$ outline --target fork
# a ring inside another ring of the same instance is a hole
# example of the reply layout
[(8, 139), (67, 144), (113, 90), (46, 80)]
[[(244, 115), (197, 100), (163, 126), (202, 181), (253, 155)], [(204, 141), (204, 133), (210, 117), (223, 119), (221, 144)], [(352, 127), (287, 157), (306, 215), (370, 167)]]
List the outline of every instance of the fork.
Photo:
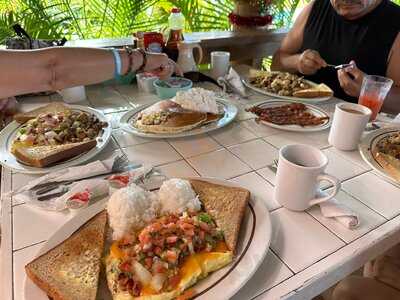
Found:
[(349, 63), (347, 64), (335, 65), (331, 64), (327, 64), (327, 67), (331, 67), (335, 69), (335, 70), (339, 70), (349, 67), (353, 66), (353, 64)]

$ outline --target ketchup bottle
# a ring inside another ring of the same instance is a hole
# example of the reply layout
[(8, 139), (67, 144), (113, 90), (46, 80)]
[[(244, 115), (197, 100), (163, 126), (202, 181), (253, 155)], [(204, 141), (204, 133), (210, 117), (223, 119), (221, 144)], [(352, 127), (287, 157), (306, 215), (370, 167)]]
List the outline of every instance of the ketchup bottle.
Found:
[(179, 42), (184, 40), (183, 31), (185, 23), (185, 19), (179, 8), (173, 8), (170, 15), (168, 19), (170, 32), (168, 38), (166, 45), (165, 51), (168, 56), (175, 61), (177, 61), (178, 55), (178, 50), (177, 46)]

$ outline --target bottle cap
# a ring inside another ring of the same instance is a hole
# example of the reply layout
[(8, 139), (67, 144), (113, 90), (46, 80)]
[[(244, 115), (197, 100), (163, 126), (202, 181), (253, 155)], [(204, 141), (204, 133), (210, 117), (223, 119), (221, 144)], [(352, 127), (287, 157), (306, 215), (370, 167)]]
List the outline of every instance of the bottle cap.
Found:
[(179, 8), (173, 7), (175, 8), (172, 8), (171, 12), (174, 13), (180, 13), (181, 12), (180, 8)]

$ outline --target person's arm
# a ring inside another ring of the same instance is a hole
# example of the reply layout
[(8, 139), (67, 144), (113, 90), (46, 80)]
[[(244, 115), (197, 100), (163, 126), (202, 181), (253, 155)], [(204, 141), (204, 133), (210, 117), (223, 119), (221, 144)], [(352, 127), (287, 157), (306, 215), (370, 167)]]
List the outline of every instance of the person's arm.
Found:
[[(37, 50), (0, 50), (0, 64), (2, 72), (0, 72), (0, 99), (8, 97), (27, 93), (61, 89), (64, 88), (79, 85), (85, 85), (97, 83), (113, 78), (115, 67), (113, 55), (110, 50), (102, 49), (57, 47)], [(147, 71), (154, 71), (161, 77), (171, 75), (174, 70), (174, 66), (165, 54), (148, 54), (145, 69)], [(138, 51), (132, 52), (132, 70), (134, 71), (141, 67), (143, 63), (143, 55)], [(129, 64), (129, 59), (126, 51), (120, 50), (122, 65), (122, 74), (127, 71)]]
[[(393, 45), (389, 56), (386, 77), (393, 79), (393, 85), (386, 98), (383, 105), (382, 111), (389, 113), (396, 114), (400, 113), (400, 68), (398, 67), (400, 64), (400, 35), (399, 33)], [(346, 69), (338, 70), (338, 78), (341, 86), (345, 92), (349, 95), (357, 98), (360, 94), (362, 84), (365, 74), (361, 70), (357, 68), (356, 64), (353, 60), (352, 62), (354, 66)], [(348, 75), (351, 74), (352, 76)]]
[(399, 33), (393, 45), (389, 58), (387, 72), (386, 76), (390, 78), (394, 81), (392, 87), (385, 101), (382, 109), (384, 112), (396, 114), (400, 113), (400, 53), (400, 33)]
[(304, 30), (314, 2), (310, 2), (301, 12), (297, 18), (292, 28), (283, 40), (281, 45), (273, 57), (271, 68), (274, 71), (284, 71), (294, 73), (298, 72), (309, 75), (314, 73), (322, 67), (326, 66), (326, 62), (321, 57), (318, 52), (310, 49), (305, 50), (303, 53), (299, 53), (303, 40)]

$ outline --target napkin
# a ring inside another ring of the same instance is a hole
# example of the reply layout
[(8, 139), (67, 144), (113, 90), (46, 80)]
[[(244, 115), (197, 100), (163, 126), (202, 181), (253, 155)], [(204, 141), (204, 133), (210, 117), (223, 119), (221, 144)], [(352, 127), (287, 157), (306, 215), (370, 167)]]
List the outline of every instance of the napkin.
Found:
[(240, 95), (240, 96), (245, 98), (248, 97), (245, 87), (238, 73), (231, 67), (230, 66), (228, 74), (223, 77), (219, 77), (217, 81), (219, 85), (223, 87), (223, 91), (225, 94), (228, 90)]
[[(334, 218), (340, 223), (344, 226), (349, 229), (354, 229), (358, 227), (360, 222), (359, 221), (359, 216), (354, 212), (342, 203), (335, 198), (331, 198), (330, 200), (323, 202), (319, 204), (321, 211), (322, 215), (327, 218)], [(319, 194), (322, 196), (328, 195), (325, 193), (321, 191)]]
[(112, 167), (115, 157), (109, 159), (101, 161), (98, 160), (85, 165), (80, 166), (76, 166), (54, 172), (52, 172), (28, 182), (28, 184), (15, 191), (10, 194), (13, 195), (27, 191), (31, 189), (37, 185), (48, 182), (52, 182), (68, 180), (78, 180), (87, 177), (99, 175), (104, 174), (110, 171)]
[[(78, 200), (79, 203), (80, 201), (81, 207), (86, 207), (92, 199), (107, 196), (109, 193), (109, 184), (107, 180), (101, 179), (90, 179), (77, 182), (69, 186), (69, 191), (64, 194), (64, 195), (44, 201), (38, 201), (33, 195), (32, 191), (26, 191), (17, 194), (13, 197), (18, 201), (23, 201), (27, 204), (46, 210), (53, 211), (62, 211), (68, 208), (68, 202)], [(57, 192), (58, 190), (54, 190), (50, 192), (53, 193)], [(87, 198), (78, 197), (83, 195)], [(60, 190), (64, 187), (60, 187), (59, 189)]]

